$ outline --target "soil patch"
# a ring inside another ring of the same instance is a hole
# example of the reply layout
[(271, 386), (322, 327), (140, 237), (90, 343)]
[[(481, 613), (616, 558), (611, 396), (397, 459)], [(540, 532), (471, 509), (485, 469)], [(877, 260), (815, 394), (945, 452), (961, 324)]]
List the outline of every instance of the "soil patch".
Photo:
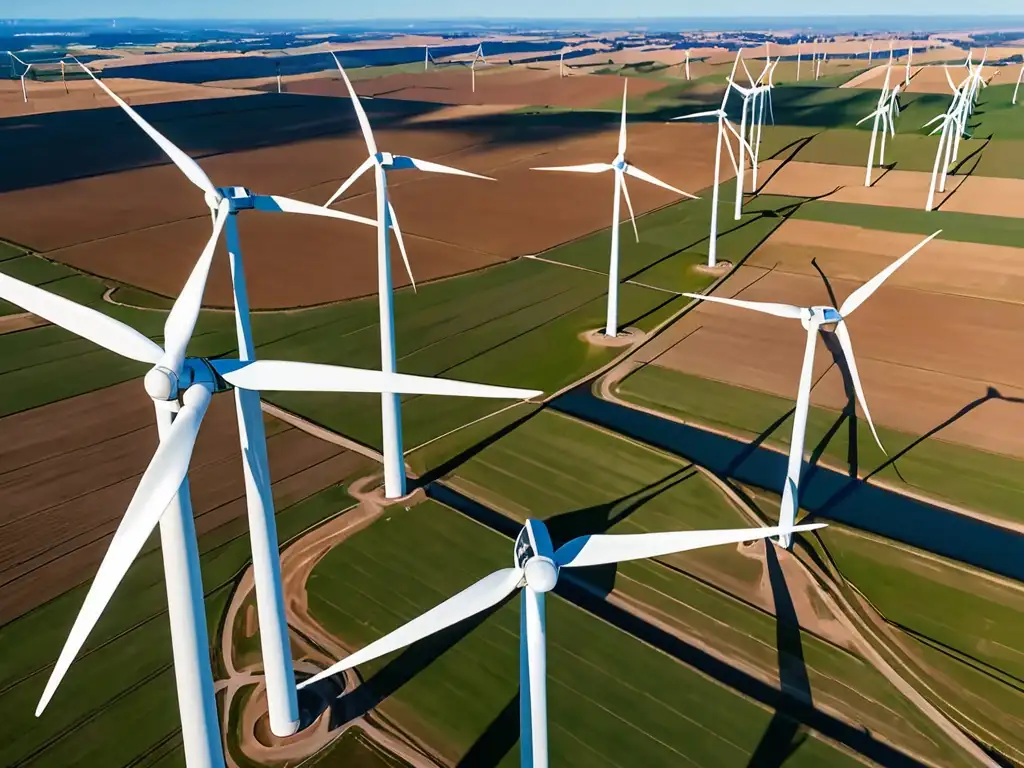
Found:
[(957, 187), (957, 193), (943, 203), (942, 210), (983, 215), (990, 215), (1019, 218), (1024, 218), (1024, 180), (1018, 179), (969, 176)]
[[(111, 99), (90, 80), (68, 80), (68, 93), (60, 81), (49, 82), (27, 81), (26, 85), (29, 101), (24, 103), (19, 80), (0, 81), (0, 118), (4, 118), (45, 113), (110, 108), (115, 106)], [(252, 96), (253, 92), (233, 87), (214, 87), (126, 78), (117, 80), (116, 89), (118, 94), (133, 106), (161, 103), (231, 97)]]
[[(602, 129), (578, 137), (482, 144), (479, 135), (458, 129), (458, 121), (447, 121), (445, 129), (381, 130), (376, 134), (380, 147), (495, 177), (496, 182), (413, 172), (394, 174), (388, 187), (404, 233), (414, 273), (419, 282), (468, 271), (526, 254), (537, 253), (608, 226), (606, 206), (573, 204), (611, 193), (611, 178), (531, 171), (532, 166), (607, 161), (614, 155), (616, 130)], [(0, 231), (6, 237), (87, 272), (169, 296), (178, 294), (209, 234), (209, 217), (201, 197), (173, 166), (160, 165), (0, 194)], [(239, 218), (252, 306), (259, 309), (307, 306), (376, 293), (375, 229), (342, 221), (252, 212)], [(321, 204), (366, 155), (361, 137), (345, 136), (212, 156), (201, 161), (214, 183), (243, 185), (258, 192), (282, 194)], [(644, 124), (631, 125), (629, 159), (673, 185), (692, 192), (708, 185), (713, 177), (714, 126)], [(629, 187), (637, 214), (675, 202), (676, 194), (638, 181)], [(231, 305), (230, 281), (223, 252), (216, 262), (205, 294), (208, 305)], [(339, 208), (370, 217), (376, 215), (372, 181), (368, 176), (352, 188)], [(405, 272), (395, 247), (393, 273), (396, 285), (405, 285)], [(687, 146), (686, 159), (681, 163), (676, 146)]]
[[(1021, 343), (1024, 305), (930, 292), (888, 283), (848, 320), (863, 383), (876, 422), (918, 434), (941, 423), (994, 386), (1008, 398), (1024, 392), (1024, 364), (1004, 351)], [(795, 397), (805, 337), (800, 323), (707, 303), (684, 316), (673, 330), (680, 341), (657, 358), (657, 364), (701, 376), (790, 398)], [(940, 435), (944, 439), (1024, 458), (1024, 406), (993, 401), (975, 410)], [(778, 301), (805, 306), (830, 303), (825, 286), (817, 275), (785, 273), (775, 269), (739, 292), (741, 298), (758, 301)], [(812, 403), (837, 408), (843, 404), (839, 380), (812, 392)], [(829, 277), (840, 302), (863, 281)], [(833, 363), (828, 351), (820, 341), (815, 360), (816, 377)], [(728, 280), (719, 293), (724, 296), (733, 294)], [(931, 253), (926, 250), (914, 259), (926, 261)], [(900, 255), (895, 248), (886, 261)]]
[[(5, 440), (0, 448), (0, 488), (5, 502), (0, 513), (0, 625), (87, 580), (93, 575), (157, 445), (152, 404), (137, 380), (0, 419)], [(199, 436), (189, 473), (197, 531), (202, 534), (246, 514), (244, 487), (233, 397), (214, 397)], [(267, 417), (268, 444), (274, 496), (280, 509), (333, 483), (349, 463), (366, 460)]]
[[(863, 167), (804, 162), (794, 160), (782, 165), (761, 190), (761, 194), (808, 197), (822, 197), (831, 194), (841, 187), (863, 185), (865, 172)], [(884, 169), (875, 168), (873, 172), (873, 179), (877, 179), (884, 173)], [(765, 172), (763, 163), (760, 172)]]
[[(920, 235), (879, 231), (860, 227), (793, 219), (782, 224), (748, 260), (748, 265), (813, 276), (818, 275), (811, 262), (813, 258), (828, 277), (865, 282), (923, 239)], [(939, 293), (990, 299), (1016, 303), (1024, 302), (1024, 249), (980, 244), (972, 244), (936, 239), (886, 281), (886, 286), (901, 286)]]
[[(892, 170), (879, 177), (871, 187), (863, 187), (863, 171), (862, 169), (860, 183), (842, 188), (827, 199), (832, 201), (870, 205), (924, 209), (931, 180), (930, 172)], [(957, 190), (965, 177), (949, 175), (946, 182), (946, 191), (942, 193), (936, 191), (934, 195), (934, 205), (938, 206)]]

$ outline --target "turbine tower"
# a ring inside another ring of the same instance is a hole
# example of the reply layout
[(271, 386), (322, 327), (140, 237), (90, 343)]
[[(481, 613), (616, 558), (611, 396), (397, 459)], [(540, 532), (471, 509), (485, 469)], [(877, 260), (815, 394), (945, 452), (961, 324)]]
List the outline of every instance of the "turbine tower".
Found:
[[(11, 71), (13, 76), (18, 76), (20, 80), (24, 103), (28, 103), (27, 95), (26, 80), (28, 74), (34, 64), (28, 64), (15, 55), (12, 51), (7, 51), (11, 61)], [(15, 62), (25, 67), (20, 76), (16, 74)]]
[(608, 292), (606, 315), (605, 336), (616, 337), (619, 329), (618, 322), (619, 255), (620, 199), (625, 199), (637, 242), (639, 241), (634, 214), (625, 179), (626, 175), (645, 181), (691, 199), (697, 198), (662, 181), (640, 169), (626, 160), (627, 136), (626, 124), (627, 92), (628, 79), (623, 79), (624, 86), (617, 154), (611, 163), (594, 163), (571, 166), (537, 167), (531, 170), (597, 174), (608, 171), (614, 171), (614, 183)]
[(884, 150), (886, 131), (895, 131), (892, 122), (892, 100), (898, 92), (895, 87), (891, 96), (888, 89), (891, 71), (891, 64), (886, 69), (884, 81), (875, 110), (857, 122), (856, 125), (860, 125), (869, 119), (873, 120), (871, 134), (864, 186), (871, 187), (871, 174), (874, 164), (877, 136), (881, 126), (882, 142), (879, 165), (884, 164)]
[[(282, 737), (294, 734), (300, 723), (279, 569), (279, 553), (262, 414), (258, 392), (242, 383), (236, 383), (235, 395), (239, 432), (243, 447), (243, 466), (259, 624), (271, 727), (274, 734)], [(258, 195), (243, 187), (216, 187), (198, 164), (149, 124), (87, 68), (76, 61), (95, 81), (163, 151), (193, 184), (201, 190), (213, 217), (215, 238), (224, 228), (233, 287), (239, 359), (253, 368), (256, 359), (236, 216), (240, 211), (257, 210), (314, 215), (376, 226), (373, 220), (274, 195)], [(183, 712), (214, 707), (212, 718), (216, 722), (215, 703), (192, 694), (201, 688), (196, 682), (186, 691), (179, 690), (179, 703)], [(205, 637), (205, 626), (200, 627), (190, 607), (188, 616), (178, 617), (178, 636)], [(167, 572), (169, 587), (189, 594), (187, 576), (179, 569)], [(306, 370), (312, 378), (297, 389), (315, 391), (368, 391), (340, 388), (316, 389), (316, 367)], [(489, 388), (490, 396), (516, 397), (524, 391)], [(263, 382), (256, 388), (281, 389)], [(295, 388), (295, 383), (284, 379), (285, 389)], [(394, 374), (384, 373), (385, 381), (394, 380)], [(335, 380), (324, 380), (331, 386), (342, 386)], [(206, 654), (205, 640), (197, 646)], [(175, 546), (183, 553), (178, 535)], [(184, 556), (171, 559), (184, 563)], [(383, 390), (406, 392), (400, 388)]]
[[(840, 344), (857, 398), (877, 444), (884, 451), (870, 415), (859, 377), (850, 336), (844, 321), (883, 284), (885, 280), (925, 245), (939, 234), (941, 230), (932, 234), (851, 294), (839, 309), (828, 306), (798, 307), (784, 304), (748, 301), (686, 293), (686, 297), (738, 307), (784, 318), (800, 320), (807, 333), (807, 338), (799, 382), (785, 483), (780, 511), (779, 523), (783, 531), (791, 530), (799, 508), (799, 485), (803, 461), (805, 436), (808, 414), (815, 348), (819, 329), (825, 325), (834, 325), (834, 332)], [(789, 548), (791, 544), (790, 534), (784, 532), (778, 539), (782, 547)]]
[[(721, 177), (721, 160), (723, 144), (728, 153), (735, 172), (739, 175), (740, 171), (736, 155), (726, 134), (727, 129), (736, 137), (740, 154), (745, 150), (752, 155), (752, 151), (741, 134), (737, 132), (728, 119), (725, 108), (732, 86), (728, 84), (719, 109), (672, 118), (675, 121), (701, 118), (714, 116), (717, 120), (717, 138), (716, 142), (714, 180), (711, 204), (708, 267), (713, 269), (717, 264), (717, 245), (719, 189)], [(728, 83), (732, 83), (731, 75)], [(734, 63), (733, 74), (736, 68)]]
[(442, 603), (299, 685), (300, 689), (337, 674), (399, 650), (497, 606), (517, 590), (521, 590), (520, 618), (520, 764), (525, 768), (548, 768), (547, 672), (546, 657), (546, 594), (555, 588), (562, 569), (610, 564), (639, 559), (653, 558), (701, 548), (752, 541), (823, 528), (824, 524), (810, 524), (787, 528), (757, 528), (711, 531), (694, 531), (615, 535), (590, 535), (578, 537), (555, 549), (546, 526), (539, 520), (527, 519), (513, 546), (513, 567), (495, 571)]
[[(159, 522), (167, 590), (178, 697), (186, 761), (189, 768), (224, 765), (210, 662), (199, 558), (186, 474), (201, 423), (213, 394), (230, 390), (251, 392), (258, 405), (260, 390), (320, 392), (378, 392), (388, 389), (421, 394), (487, 394), (492, 388), (472, 384), (339, 367), (294, 362), (191, 358), (186, 352), (196, 324), (217, 241), (231, 214), (231, 201), (222, 197), (217, 203), (212, 234), (165, 322), (163, 348), (132, 328), (104, 314), (0, 273), (0, 297), (50, 322), (126, 358), (152, 365), (144, 380), (145, 390), (154, 402), (160, 442), (117, 529), (47, 683), (36, 710), (38, 717), (44, 710), (128, 570)], [(267, 478), (266, 449), (241, 430), (242, 452), (245, 460)], [(267, 669), (268, 682), (274, 670)]]
[[(388, 195), (387, 176), (389, 172), (408, 169), (468, 177), (494, 181), (488, 177), (409, 157), (378, 151), (368, 118), (347, 74), (335, 55), (335, 61), (348, 90), (369, 156), (338, 189), (325, 204), (325, 210), (336, 201), (366, 172), (373, 168), (377, 202), (377, 239), (381, 364), (383, 372), (393, 373), (397, 370), (394, 325), (393, 288), (391, 270), (389, 230), (394, 230), (404, 264), (414, 289), (415, 284), (397, 217)], [(383, 450), (385, 471), (385, 494), (388, 499), (406, 496), (406, 480), (403, 456), (402, 426), (400, 398), (397, 393), (383, 393), (381, 401)]]

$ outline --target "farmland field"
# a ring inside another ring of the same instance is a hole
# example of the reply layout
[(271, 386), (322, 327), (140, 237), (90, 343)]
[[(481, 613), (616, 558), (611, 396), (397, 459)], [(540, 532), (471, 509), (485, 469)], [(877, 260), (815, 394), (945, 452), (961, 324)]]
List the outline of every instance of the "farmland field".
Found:
[[(747, 762), (771, 719), (770, 713), (552, 595), (547, 602), (550, 750), (559, 762), (570, 765), (656, 764)], [(335, 549), (316, 567), (309, 585), (311, 608), (316, 619), (353, 649), (365, 644), (510, 560), (511, 542), (433, 502), (393, 513)], [(361, 668), (367, 697), (393, 694), (379, 705), (384, 714), (404, 721), (451, 761), (482, 752), (499, 765), (517, 765), (518, 602), (514, 599), (482, 621)], [(812, 736), (789, 758), (790, 765), (855, 764), (845, 753)], [(441, 558), (449, 564), (444, 570), (432, 566)]]

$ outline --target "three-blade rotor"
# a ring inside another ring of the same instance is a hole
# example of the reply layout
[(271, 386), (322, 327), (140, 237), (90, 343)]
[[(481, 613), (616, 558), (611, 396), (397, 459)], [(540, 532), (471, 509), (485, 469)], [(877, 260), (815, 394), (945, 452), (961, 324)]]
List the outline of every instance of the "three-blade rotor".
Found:
[[(341, 185), (322, 207), (327, 209), (343, 196), (346, 191), (364, 174), (372, 168), (382, 175), (393, 170), (403, 170), (414, 169), (426, 172), (461, 176), (493, 181), (493, 178), (428, 161), (379, 151), (368, 117), (354, 88), (336, 54), (332, 52), (332, 57), (346, 86), (369, 155), (363, 162)], [(393, 205), (389, 201), (386, 208), (385, 220), (376, 222), (375, 226), (394, 231), (406, 271), (414, 291), (416, 286), (403, 237)], [(378, 179), (377, 184), (386, 184), (386, 179)], [(384, 190), (378, 189), (378, 195)]]
[(811, 333), (821, 325), (834, 323), (836, 336), (841, 346), (855, 393), (873, 436), (880, 449), (885, 450), (878, 435), (867, 404), (853, 352), (852, 341), (845, 320), (869, 298), (890, 276), (922, 248), (941, 233), (941, 229), (927, 237), (898, 259), (851, 293), (838, 309), (830, 307), (799, 307), (786, 304), (752, 301), (690, 293), (681, 294), (693, 299), (731, 306), (789, 319), (799, 319)]

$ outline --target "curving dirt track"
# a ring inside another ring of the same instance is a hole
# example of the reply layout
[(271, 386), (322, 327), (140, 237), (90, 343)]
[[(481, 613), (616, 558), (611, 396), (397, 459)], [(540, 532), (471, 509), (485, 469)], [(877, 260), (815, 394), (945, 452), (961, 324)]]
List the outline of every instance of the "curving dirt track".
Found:
[[(5, 437), (0, 448), (0, 493), (5, 501), (0, 513), (0, 625), (7, 622), (92, 577), (157, 445), (152, 403), (136, 380), (1, 419), (0, 430)], [(197, 532), (202, 534), (246, 514), (235, 410), (232, 396), (214, 397), (197, 440), (190, 477)], [(297, 501), (331, 484), (338, 477), (364, 458), (267, 417), (268, 449), (274, 479), (274, 498), (279, 507)]]

